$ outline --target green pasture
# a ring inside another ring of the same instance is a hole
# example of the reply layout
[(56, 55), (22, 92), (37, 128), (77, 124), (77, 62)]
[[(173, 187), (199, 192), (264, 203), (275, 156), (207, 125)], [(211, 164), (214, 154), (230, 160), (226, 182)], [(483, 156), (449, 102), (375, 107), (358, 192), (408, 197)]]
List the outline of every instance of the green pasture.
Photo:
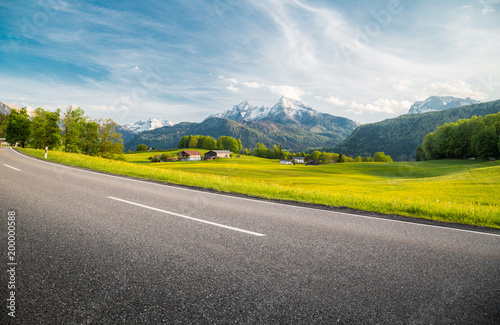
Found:
[[(442, 160), (418, 162), (368, 163), (346, 163), (316, 166), (294, 165), (280, 165), (278, 161), (246, 156), (208, 161), (151, 163), (147, 158), (163, 152), (129, 154), (125, 155), (126, 162), (106, 160), (101, 158), (58, 152), (50, 152), (48, 157), (52, 160), (98, 170), (179, 184), (209, 188), (225, 192), (236, 192), (258, 197), (322, 204), (337, 207), (342, 206), (356, 209), (460, 223), (500, 228), (500, 163), (487, 161), (451, 160)], [(22, 149), (22, 151), (43, 158), (43, 150)], [(208, 150), (197, 150), (203, 153)]]

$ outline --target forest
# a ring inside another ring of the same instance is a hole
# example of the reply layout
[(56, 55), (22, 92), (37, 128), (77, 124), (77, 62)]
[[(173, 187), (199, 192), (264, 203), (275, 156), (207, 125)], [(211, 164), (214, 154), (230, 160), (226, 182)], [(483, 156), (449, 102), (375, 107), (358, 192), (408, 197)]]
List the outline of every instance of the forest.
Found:
[(496, 158), (500, 156), (500, 113), (480, 117), (474, 116), (472, 118), (459, 120), (455, 122), (444, 124), (425, 136), (422, 144), (416, 149), (416, 160), (430, 160), (446, 158), (456, 158), (460, 159), (471, 158), (488, 158), (492, 157)]

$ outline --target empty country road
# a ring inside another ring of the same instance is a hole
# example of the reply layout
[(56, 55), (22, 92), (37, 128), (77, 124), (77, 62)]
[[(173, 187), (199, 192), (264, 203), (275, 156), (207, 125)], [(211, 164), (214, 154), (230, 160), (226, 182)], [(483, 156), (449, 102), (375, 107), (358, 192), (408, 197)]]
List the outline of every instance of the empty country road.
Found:
[[(495, 230), (455, 228), (350, 214), (219, 194), (82, 170), (27, 157), (6, 146), (0, 149), (0, 203), (1, 221), (0, 234), (3, 258), (0, 286), (2, 305), (0, 323), (25, 324), (500, 324), (500, 232)], [(8, 218), (15, 214), (15, 260), (8, 260)], [(15, 291), (15, 318), (9, 315), (8, 300)], [(15, 290), (9, 290), (9, 267), (15, 268)]]

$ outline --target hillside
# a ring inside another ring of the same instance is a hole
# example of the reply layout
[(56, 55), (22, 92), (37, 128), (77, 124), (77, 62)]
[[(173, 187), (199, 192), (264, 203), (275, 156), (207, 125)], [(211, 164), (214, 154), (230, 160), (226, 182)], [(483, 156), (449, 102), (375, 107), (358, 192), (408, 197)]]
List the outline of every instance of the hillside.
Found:
[(414, 159), (417, 146), (421, 144), (423, 139), (429, 132), (433, 132), (440, 125), (456, 121), (460, 119), (468, 119), (474, 116), (483, 116), (500, 112), (500, 100), (490, 102), (453, 108), (447, 110), (417, 114), (408, 114), (378, 122), (359, 126), (351, 135), (338, 146), (334, 148), (335, 151), (354, 156), (370, 156), (378, 151), (382, 151), (389, 155), (395, 160), (405, 160)]
[(239, 123), (225, 118), (219, 118), (211, 117), (200, 123), (180, 123), (173, 126), (168, 126), (149, 131), (144, 131), (131, 140), (125, 143), (126, 150), (134, 150), (140, 144), (145, 144), (151, 147), (165, 149), (172, 148), (176, 148), (181, 137), (185, 135), (207, 135), (217, 139), (219, 136), (230, 136), (241, 140), (244, 148), (254, 148), (257, 142), (264, 143), (267, 147), (271, 147), (275, 144), (280, 144), (285, 148), (290, 148), (296, 150), (304, 150), (309, 147), (322, 147), (334, 144), (340, 142), (328, 137), (315, 134), (301, 129), (294, 126), (288, 126), (270, 122), (262, 121), (251, 121)]

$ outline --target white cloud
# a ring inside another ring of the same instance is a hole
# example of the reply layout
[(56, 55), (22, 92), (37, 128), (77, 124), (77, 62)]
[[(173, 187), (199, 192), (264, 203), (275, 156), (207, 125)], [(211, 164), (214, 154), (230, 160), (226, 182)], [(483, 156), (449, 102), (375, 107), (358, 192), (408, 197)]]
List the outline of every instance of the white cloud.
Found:
[(404, 113), (410, 108), (412, 104), (408, 101), (405, 100), (401, 101), (392, 100), (388, 99), (379, 99), (373, 104), (360, 104), (353, 101), (349, 104), (348, 111), (352, 112), (358, 115), (368, 112), (373, 113), (399, 114)]
[[(113, 106), (103, 105), (89, 105), (88, 107), (91, 109), (98, 111), (107, 112), (114, 112), (121, 111), (124, 109), (122, 108)], [(78, 105), (74, 105), (72, 106), (76, 106)]]
[(232, 91), (237, 92), (239, 91), (239, 88), (235, 87), (232, 83), (231, 85), (226, 88), (230, 90)]
[(269, 85), (271, 86), (266, 86), (270, 91), (276, 94), (281, 96), (282, 95), (289, 98), (297, 100), (301, 100), (301, 96), (305, 94), (306, 94), (306, 92), (300, 88), (291, 86), (281, 85)]
[[(298, 87), (286, 85), (269, 85), (263, 84), (256, 82), (246, 82), (240, 82), (245, 86), (252, 89), (260, 89), (267, 90), (275, 94), (298, 100), (301, 100), (301, 96), (308, 93), (302, 89)], [(227, 88), (233, 91), (239, 91), (239, 88), (235, 87), (234, 82)], [(227, 81), (236, 81), (236, 79), (230, 78), (225, 78), (221, 75), (220, 79)]]
[(495, 4), (500, 3), (500, 0), (484, 0), (480, 1), (483, 5), (482, 13), (485, 15), (496, 11), (495, 7), (494, 9), (493, 6)]
[(413, 82), (409, 79), (405, 78), (398, 81), (399, 82), (392, 84), (393, 88), (401, 92), (405, 92), (409, 90), (412, 83)]
[(322, 100), (329, 103), (333, 104), (337, 106), (347, 106), (348, 102), (337, 97), (331, 96), (327, 98), (323, 98), (322, 96), (315, 96), (315, 98)]
[(425, 97), (434, 96), (454, 96), (462, 98), (469, 97), (479, 100), (485, 100), (489, 95), (485, 93), (478, 90), (479, 86), (475, 87), (469, 84), (462, 80), (452, 80), (454, 81), (440, 82), (435, 82), (431, 84), (423, 89), (423, 94)]
[(257, 88), (261, 88), (264, 86), (256, 82), (243, 82), (244, 85), (250, 88), (259, 89)]

